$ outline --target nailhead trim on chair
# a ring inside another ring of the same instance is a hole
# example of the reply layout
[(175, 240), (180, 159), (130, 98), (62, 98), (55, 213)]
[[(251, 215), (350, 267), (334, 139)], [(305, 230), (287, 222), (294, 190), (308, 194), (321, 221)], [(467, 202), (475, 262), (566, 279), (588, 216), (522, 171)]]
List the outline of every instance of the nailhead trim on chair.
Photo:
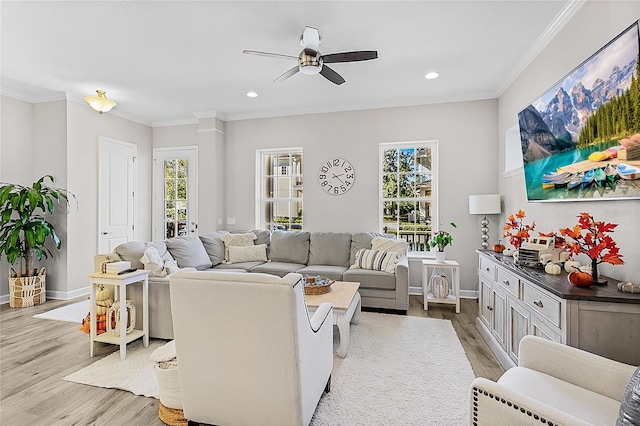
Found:
[(534, 418), (535, 420), (539, 420), (542, 424), (546, 424), (550, 426), (557, 426), (556, 424), (543, 418), (533, 412), (504, 399), (487, 391), (474, 387), (473, 390), (473, 425), (478, 426), (478, 400), (479, 396), (485, 396), (500, 402), (521, 412), (522, 413)]

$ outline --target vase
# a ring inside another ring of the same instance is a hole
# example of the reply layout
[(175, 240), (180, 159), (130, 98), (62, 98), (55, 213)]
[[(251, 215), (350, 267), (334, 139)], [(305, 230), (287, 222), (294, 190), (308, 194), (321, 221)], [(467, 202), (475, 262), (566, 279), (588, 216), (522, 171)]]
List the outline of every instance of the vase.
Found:
[(445, 252), (443, 251), (436, 251), (435, 254), (435, 258), (437, 263), (444, 263), (445, 261)]

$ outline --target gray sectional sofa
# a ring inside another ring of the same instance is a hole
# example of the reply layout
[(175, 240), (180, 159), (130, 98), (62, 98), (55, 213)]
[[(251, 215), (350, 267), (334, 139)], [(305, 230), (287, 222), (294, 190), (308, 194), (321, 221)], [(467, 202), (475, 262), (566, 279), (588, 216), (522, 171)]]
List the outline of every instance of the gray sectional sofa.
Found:
[[(179, 237), (161, 242), (129, 242), (116, 247), (114, 253), (100, 254), (95, 257), (96, 271), (100, 262), (117, 258), (131, 262), (132, 267), (145, 268), (140, 259), (149, 247), (155, 247), (164, 260), (174, 259), (180, 268), (192, 267), (198, 270), (230, 270), (242, 273), (266, 273), (282, 277), (291, 272), (314, 276), (318, 275), (339, 281), (359, 282), (363, 307), (388, 309), (407, 312), (408, 306), (408, 262), (406, 254), (400, 254), (394, 268), (394, 273), (365, 268), (353, 268), (358, 250), (372, 248), (372, 240), (376, 237), (391, 237), (376, 233), (333, 233), (253, 230), (249, 231), (234, 231), (230, 234), (243, 234), (252, 233), (257, 237), (253, 242), (256, 247), (246, 248), (256, 250), (261, 259), (235, 262), (233, 258), (236, 248), (225, 247), (224, 239), (227, 231), (210, 232), (196, 237)], [(155, 338), (172, 339), (173, 335), (169, 289), (169, 277), (149, 276), (149, 305), (150, 335)], [(141, 292), (133, 285), (128, 296), (136, 306), (141, 306)]]

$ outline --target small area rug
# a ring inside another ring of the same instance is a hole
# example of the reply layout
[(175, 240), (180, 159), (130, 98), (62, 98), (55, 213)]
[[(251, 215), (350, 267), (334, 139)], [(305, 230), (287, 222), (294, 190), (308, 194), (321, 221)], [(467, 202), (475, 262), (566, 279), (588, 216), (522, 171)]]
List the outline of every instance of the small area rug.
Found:
[(33, 317), (43, 319), (63, 321), (67, 322), (82, 323), (82, 319), (84, 319), (89, 311), (89, 300), (88, 299), (68, 305), (58, 308), (39, 314), (34, 315)]
[[(357, 325), (351, 326), (351, 340), (348, 355), (343, 359), (335, 357), (332, 377), (331, 392), (322, 397), (312, 421), (311, 425), (370, 424), (443, 425), (460, 425), (468, 423), (468, 389), (475, 376), (450, 321), (446, 320), (363, 312)], [(153, 363), (148, 360), (149, 356), (163, 341), (152, 341), (149, 348), (144, 348), (139, 340), (128, 345), (126, 361), (120, 362), (119, 352), (115, 352), (85, 368), (64, 378), (69, 381), (103, 387), (122, 389), (141, 395), (157, 397), (159, 393)]]

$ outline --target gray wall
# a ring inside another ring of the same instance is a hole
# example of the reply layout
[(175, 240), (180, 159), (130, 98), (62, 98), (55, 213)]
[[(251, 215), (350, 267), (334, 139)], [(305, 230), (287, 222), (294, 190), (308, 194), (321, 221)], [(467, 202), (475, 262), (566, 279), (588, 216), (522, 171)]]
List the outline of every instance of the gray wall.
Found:
[[(516, 124), (518, 112), (620, 33), (640, 17), (640, 2), (600, 2), (588, 1), (566, 26), (499, 98), (498, 124), (500, 145), (498, 170), (503, 170), (505, 135), (506, 130)], [(619, 280), (639, 282), (640, 276), (640, 200), (533, 203), (527, 203), (524, 187), (524, 175), (520, 172), (499, 177), (499, 186), (505, 206), (502, 221), (509, 214), (521, 209), (525, 210), (528, 220), (536, 220), (536, 231), (549, 232), (577, 224), (577, 214), (585, 211), (591, 213), (595, 219), (619, 224), (612, 236), (617, 243), (626, 265), (620, 266), (602, 264), (599, 269), (601, 273)], [(589, 261), (584, 255), (579, 259), (584, 265)]]
[[(236, 219), (235, 229), (246, 229), (255, 226), (255, 158), (257, 149), (294, 147), (301, 146), (304, 151), (304, 229), (311, 231), (355, 232), (379, 230), (379, 144), (384, 142), (439, 140), (439, 166), (440, 222), (447, 224), (452, 221), (458, 225), (458, 229), (453, 230), (454, 246), (447, 249), (447, 257), (461, 263), (461, 289), (475, 291), (477, 282), (475, 248), (480, 246), (480, 217), (468, 215), (468, 195), (495, 192), (497, 188), (497, 100), (479, 101), (306, 115), (227, 122), (225, 128), (226, 150), (226, 215)], [(354, 187), (344, 195), (334, 196), (324, 193), (317, 181), (318, 171), (323, 163), (333, 156), (343, 157), (352, 163), (357, 173)], [(497, 240), (498, 226), (492, 222), (492, 241)]]

